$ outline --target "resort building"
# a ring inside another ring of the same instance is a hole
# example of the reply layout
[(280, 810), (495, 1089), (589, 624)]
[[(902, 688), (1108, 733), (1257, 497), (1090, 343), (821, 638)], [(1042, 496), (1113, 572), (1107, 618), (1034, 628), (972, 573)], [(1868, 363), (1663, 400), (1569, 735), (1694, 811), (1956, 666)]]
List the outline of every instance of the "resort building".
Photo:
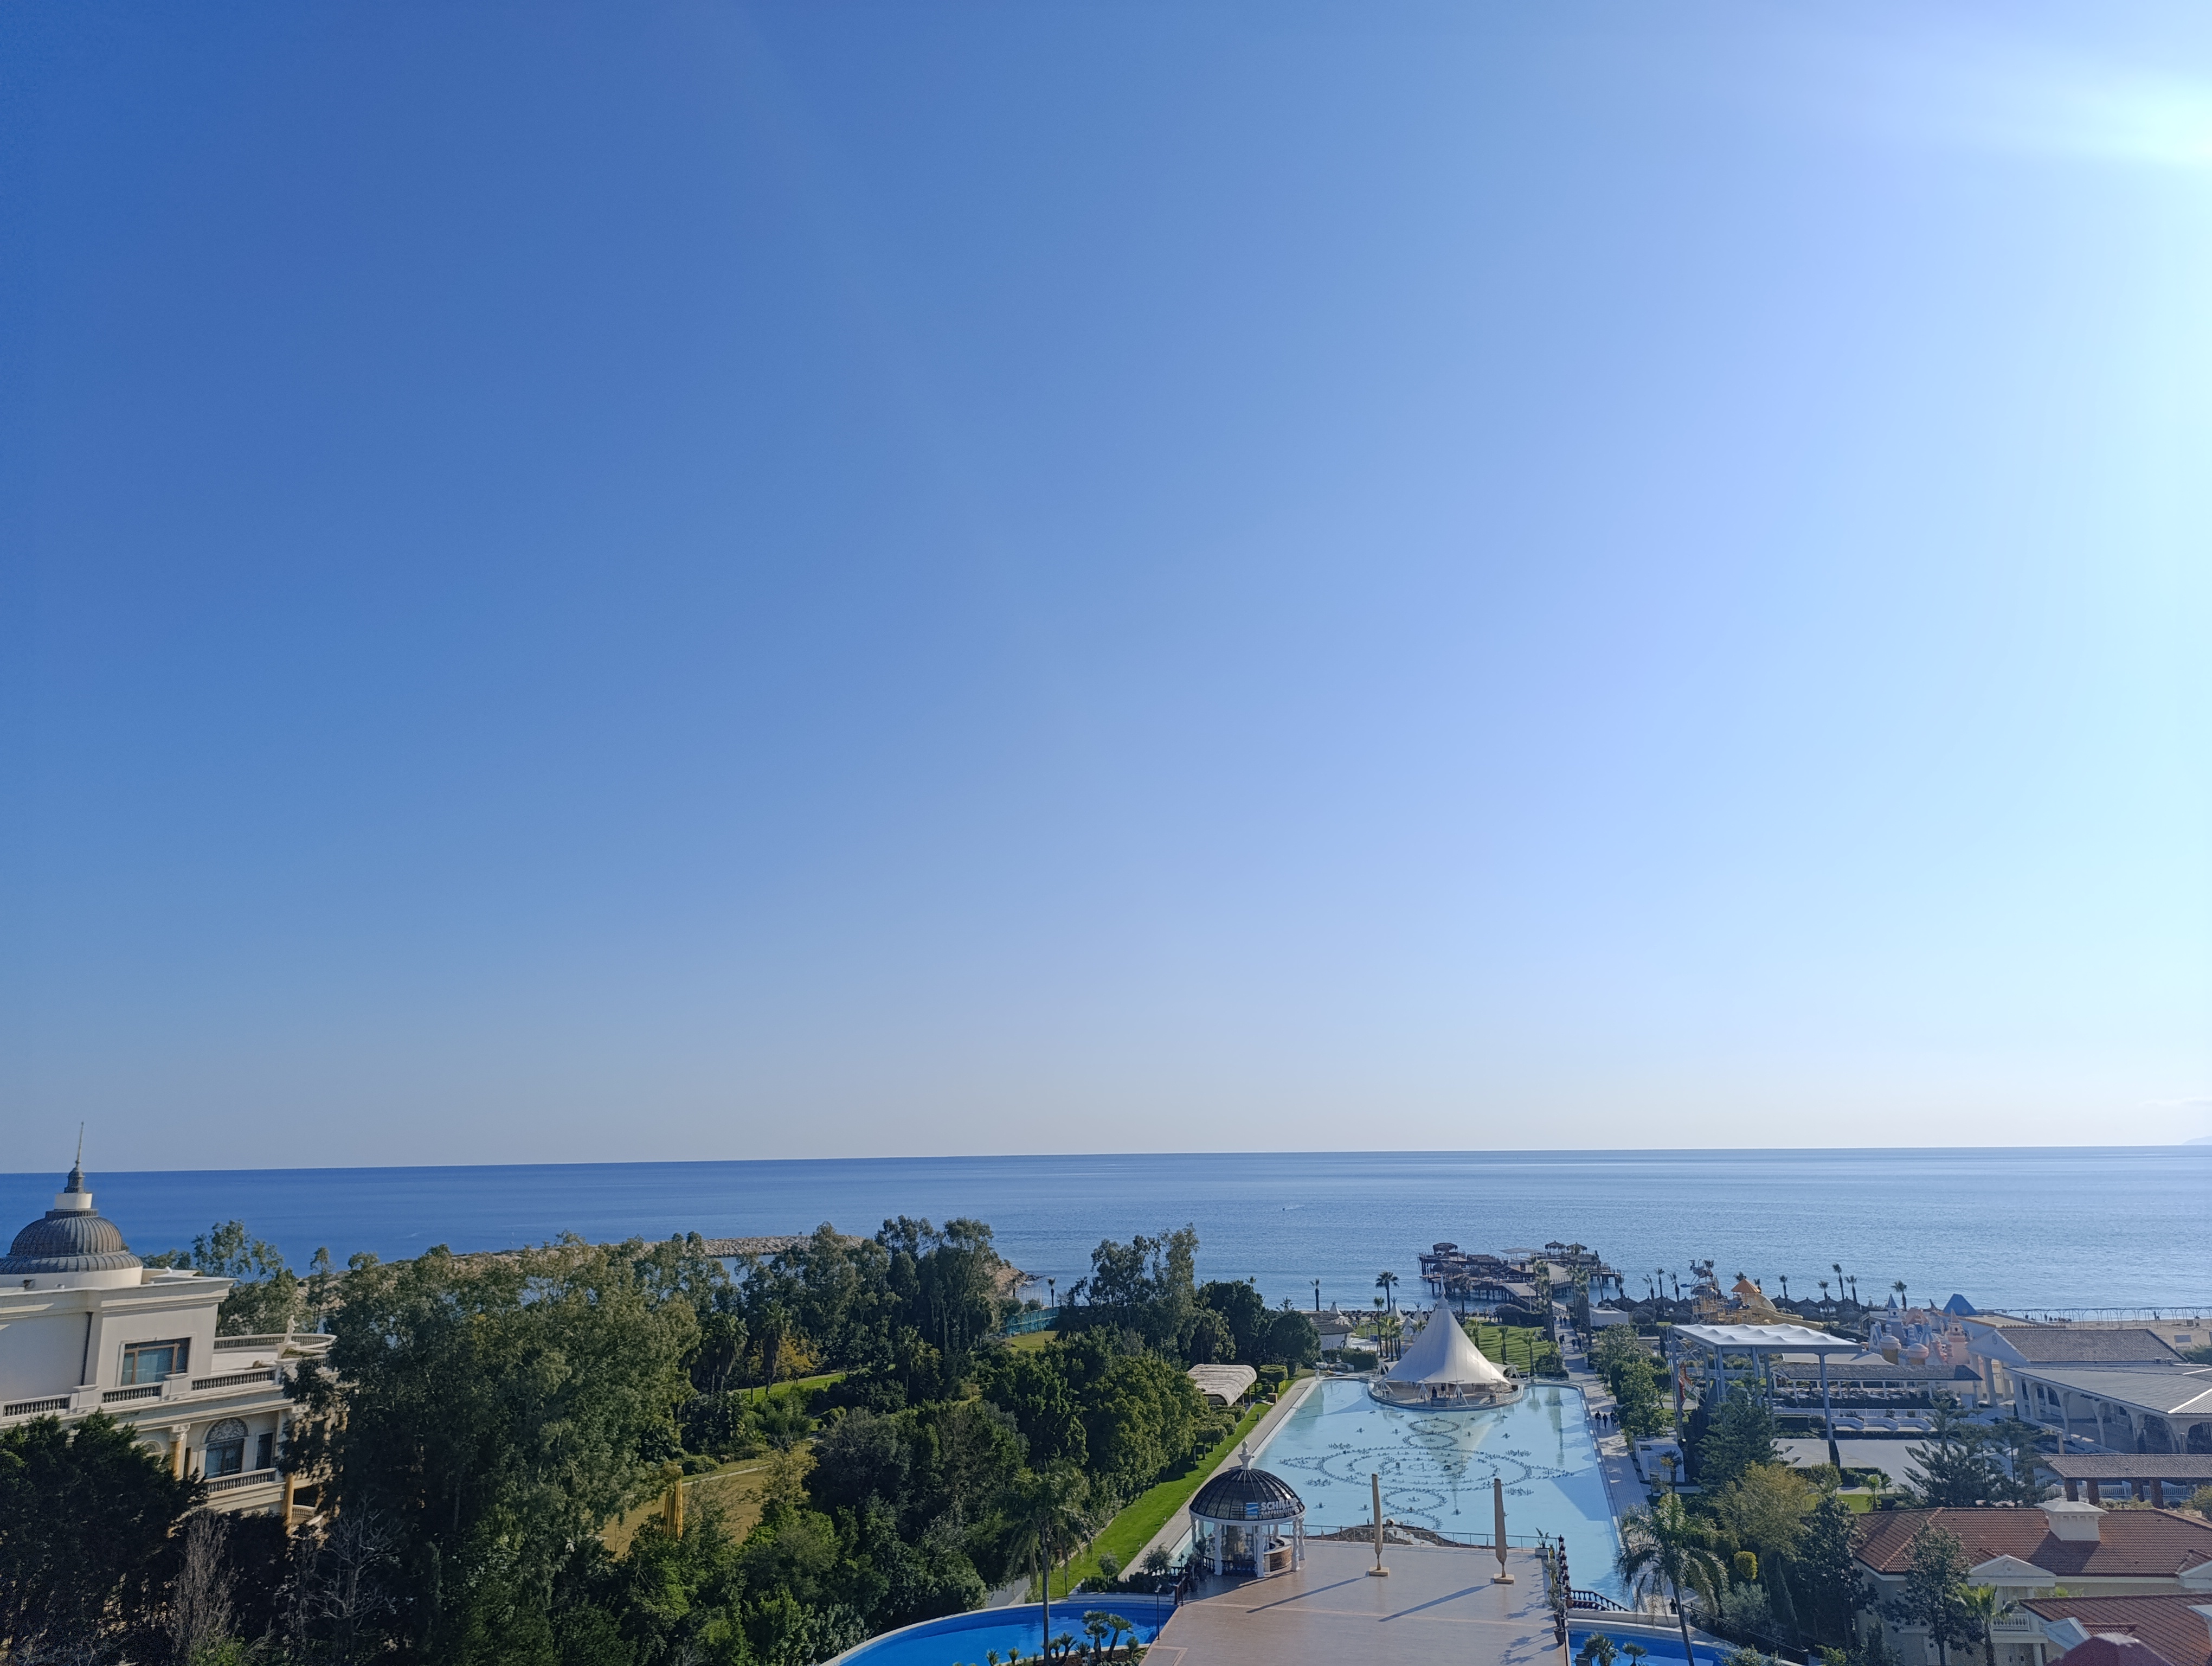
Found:
[(2212, 1487), (2212, 1453), (2196, 1455), (2118, 1453), (2094, 1453), (2040, 1459), (2041, 1467), (2053, 1472), (2064, 1485), (2065, 1498), (2098, 1505), (2107, 1499), (2132, 1499), (2160, 1507), (2174, 1500), (2186, 1500), (2200, 1488)]
[(2021, 1419), (2061, 1432), (2070, 1449), (2152, 1454), (2212, 1455), (2212, 1367), (2175, 1364), (2012, 1365), (2008, 1372), (2014, 1388), (2014, 1409)]
[[(1962, 1540), (1971, 1583), (1992, 1586), (2014, 1607), (2063, 1589), (2072, 1597), (2190, 1594), (2194, 1602), (2212, 1603), (2212, 1524), (2195, 1516), (2166, 1510), (2106, 1511), (2087, 1504), (2054, 1500), (2038, 1506), (1884, 1511), (1864, 1517), (1856, 1549), (1877, 1612), (1898, 1612), (1916, 1537), (1930, 1525), (1940, 1525)], [(2043, 1621), (2024, 1609), (1998, 1625), (1994, 1635), (2000, 1666), (2045, 1666), (2056, 1652), (2044, 1637)], [(1883, 1620), (1904, 1666), (1935, 1666), (1938, 1649), (1920, 1627), (1891, 1617)]]
[(70, 1423), (105, 1412), (161, 1454), (173, 1474), (204, 1477), (210, 1507), (237, 1513), (289, 1512), (295, 1500), (277, 1467), (291, 1405), (281, 1380), (285, 1364), (322, 1354), (331, 1340), (322, 1335), (218, 1335), (217, 1310), (233, 1281), (178, 1269), (148, 1268), (131, 1252), (118, 1227), (95, 1212), (80, 1168), (72, 1170), (52, 1210), (19, 1231), (0, 1265), (0, 1427), (47, 1415)]

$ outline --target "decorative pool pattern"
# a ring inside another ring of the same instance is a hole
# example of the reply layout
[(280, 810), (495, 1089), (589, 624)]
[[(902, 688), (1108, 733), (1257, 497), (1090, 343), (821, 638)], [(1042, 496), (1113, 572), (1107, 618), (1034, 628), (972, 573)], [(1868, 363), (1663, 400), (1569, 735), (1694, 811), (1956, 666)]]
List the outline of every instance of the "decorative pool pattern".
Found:
[(1254, 1462), (1290, 1482), (1305, 1502), (1309, 1532), (1359, 1526), (1371, 1521), (1370, 1475), (1380, 1474), (1385, 1514), (1398, 1522), (1456, 1538), (1488, 1541), (1493, 1526), (1492, 1478), (1504, 1480), (1509, 1543), (1533, 1544), (1539, 1533), (1565, 1542), (1574, 1585), (1621, 1598), (1626, 1593), (1614, 1566), (1620, 1541), (1580, 1390), (1569, 1387), (1533, 1383), (1521, 1402), (1495, 1411), (1443, 1411), (1385, 1407), (1369, 1397), (1363, 1381), (1334, 1378), (1321, 1381), (1278, 1429)]

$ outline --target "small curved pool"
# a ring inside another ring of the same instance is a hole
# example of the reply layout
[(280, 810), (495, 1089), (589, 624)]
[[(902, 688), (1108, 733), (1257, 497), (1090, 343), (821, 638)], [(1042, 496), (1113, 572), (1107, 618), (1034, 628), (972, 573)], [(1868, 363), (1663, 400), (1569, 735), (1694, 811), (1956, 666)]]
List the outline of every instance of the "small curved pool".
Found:
[[(1018, 1652), (1025, 1662), (1038, 1656), (1044, 1639), (1040, 1606), (1030, 1603), (951, 1615), (919, 1623), (876, 1638), (837, 1657), (833, 1666), (984, 1666), (991, 1651), (1003, 1662)], [(1118, 1614), (1133, 1626), (1135, 1641), (1149, 1645), (1173, 1611), (1172, 1598), (1164, 1594), (1156, 1598), (1150, 1596), (1097, 1596), (1054, 1602), (1051, 1611), (1053, 1635), (1069, 1634), (1082, 1642), (1084, 1614), (1099, 1610)]]
[[(1606, 1633), (1617, 1645), (1632, 1640), (1644, 1646), (1653, 1666), (1683, 1666), (1683, 1650), (1678, 1632), (1656, 1636), (1645, 1630), (1610, 1632), (1602, 1623), (1571, 1626), (1569, 1635), (1570, 1654), (1577, 1656), (1591, 1633)], [(1694, 1629), (1692, 1633), (1696, 1666), (1718, 1666), (1733, 1650), (1735, 1645), (1723, 1644)]]

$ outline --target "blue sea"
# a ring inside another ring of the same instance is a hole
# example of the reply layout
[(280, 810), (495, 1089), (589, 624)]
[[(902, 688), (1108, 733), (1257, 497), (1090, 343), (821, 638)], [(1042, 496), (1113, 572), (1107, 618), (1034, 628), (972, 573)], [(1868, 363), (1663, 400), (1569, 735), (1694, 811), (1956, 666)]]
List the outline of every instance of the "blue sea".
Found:
[[(1871, 1299), (1903, 1279), (1913, 1301), (1962, 1294), (1982, 1308), (2212, 1307), (2212, 1146), (1806, 1152), (1147, 1154), (112, 1173), (89, 1176), (100, 1207), (141, 1253), (182, 1245), (214, 1222), (237, 1217), (301, 1265), (317, 1247), (401, 1258), (441, 1243), (458, 1250), (509, 1247), (569, 1231), (598, 1241), (696, 1231), (713, 1237), (804, 1231), (821, 1223), (869, 1234), (888, 1216), (972, 1217), (990, 1222), (1007, 1257), (1064, 1292), (1102, 1238), (1195, 1225), (1202, 1278), (1254, 1278), (1270, 1300), (1311, 1301), (1368, 1305), (1381, 1270), (1400, 1274), (1401, 1297), (1417, 1294), (1415, 1255), (1438, 1239), (1487, 1250), (1578, 1240), (1601, 1250), (1640, 1294), (1651, 1269), (1685, 1274), (1694, 1257), (1806, 1296), (1838, 1262)], [(28, 1220), (47, 1207), (58, 1175), (0, 1176), (0, 1227)]]

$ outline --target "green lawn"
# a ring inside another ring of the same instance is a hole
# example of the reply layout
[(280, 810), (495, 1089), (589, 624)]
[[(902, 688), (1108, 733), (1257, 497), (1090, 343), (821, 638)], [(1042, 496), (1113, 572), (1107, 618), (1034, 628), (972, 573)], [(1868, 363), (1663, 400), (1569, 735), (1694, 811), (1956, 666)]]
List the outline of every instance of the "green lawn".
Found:
[(1178, 1477), (1158, 1483), (1114, 1517), (1086, 1552), (1053, 1576), (1055, 1599), (1066, 1594), (1079, 1583), (1100, 1572), (1099, 1557), (1113, 1554), (1128, 1572), (1130, 1561), (1186, 1503), (1223, 1459), (1231, 1454), (1269, 1408), (1255, 1404), (1224, 1439)]
[(1533, 1377), (1546, 1370), (1556, 1371), (1559, 1368), (1559, 1350), (1540, 1330), (1533, 1328), (1487, 1325), (1476, 1322), (1470, 1333), (1481, 1352), (1494, 1363), (1513, 1366), (1523, 1377)]

